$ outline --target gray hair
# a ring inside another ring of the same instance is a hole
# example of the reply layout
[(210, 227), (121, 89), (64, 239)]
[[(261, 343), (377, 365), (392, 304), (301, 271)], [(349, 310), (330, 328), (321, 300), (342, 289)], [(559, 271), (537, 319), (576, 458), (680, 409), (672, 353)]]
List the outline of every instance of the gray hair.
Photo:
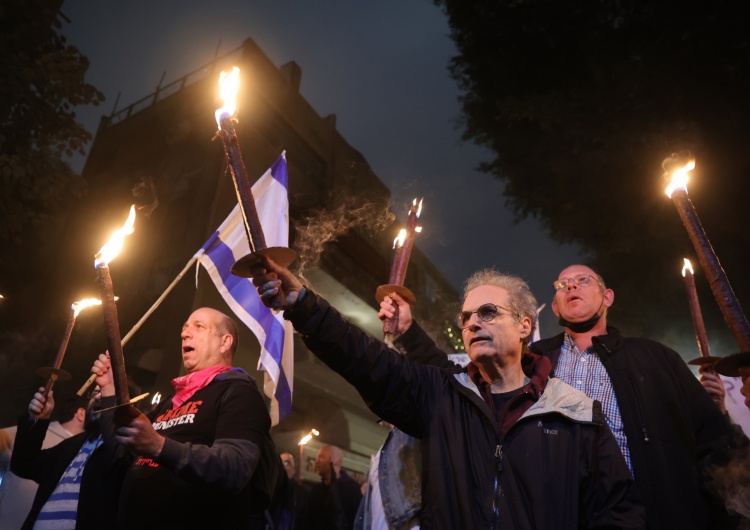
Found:
[(476, 272), (465, 281), (462, 302), (464, 302), (470, 291), (478, 287), (488, 285), (503, 288), (508, 292), (508, 305), (516, 322), (520, 322), (524, 316), (531, 320), (532, 326), (531, 332), (524, 340), (524, 346), (527, 346), (531, 339), (536, 323), (536, 317), (537, 301), (526, 282), (519, 277), (514, 275), (504, 274), (492, 268), (487, 268)]

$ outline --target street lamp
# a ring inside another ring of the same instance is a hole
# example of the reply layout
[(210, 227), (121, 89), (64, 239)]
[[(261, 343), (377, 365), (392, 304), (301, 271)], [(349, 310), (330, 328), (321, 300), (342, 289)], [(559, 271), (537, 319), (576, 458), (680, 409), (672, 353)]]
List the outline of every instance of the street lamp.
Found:
[(315, 437), (319, 436), (319, 432), (315, 429), (311, 429), (307, 434), (302, 437), (298, 443), (299, 447), (299, 454), (297, 475), (298, 477), (298, 483), (301, 483), (302, 477), (302, 465), (304, 449), (305, 445), (315, 436)]

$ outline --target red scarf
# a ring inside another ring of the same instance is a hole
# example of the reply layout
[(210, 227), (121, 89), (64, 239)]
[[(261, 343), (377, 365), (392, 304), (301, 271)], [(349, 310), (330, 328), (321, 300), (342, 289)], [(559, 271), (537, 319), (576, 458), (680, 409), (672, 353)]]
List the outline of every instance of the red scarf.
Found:
[(172, 399), (172, 405), (175, 409), (180, 406), (198, 391), (205, 387), (218, 375), (231, 369), (231, 366), (215, 366), (194, 372), (175, 378), (171, 382), (176, 391)]

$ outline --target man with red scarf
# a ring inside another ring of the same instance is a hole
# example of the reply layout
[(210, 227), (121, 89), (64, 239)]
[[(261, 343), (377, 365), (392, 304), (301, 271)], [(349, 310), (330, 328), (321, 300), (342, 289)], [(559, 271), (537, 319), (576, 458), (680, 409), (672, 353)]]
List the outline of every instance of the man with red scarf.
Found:
[(118, 516), (119, 527), (129, 528), (248, 528), (269, 503), (269, 485), (275, 484), (281, 465), (269, 435), (270, 419), (266, 406), (254, 380), (243, 369), (231, 367), (238, 341), (237, 326), (231, 318), (212, 308), (200, 308), (192, 313), (182, 328), (182, 359), (187, 374), (171, 381), (176, 392), (147, 417), (141, 414), (116, 430), (116, 439), (137, 456), (124, 481)]

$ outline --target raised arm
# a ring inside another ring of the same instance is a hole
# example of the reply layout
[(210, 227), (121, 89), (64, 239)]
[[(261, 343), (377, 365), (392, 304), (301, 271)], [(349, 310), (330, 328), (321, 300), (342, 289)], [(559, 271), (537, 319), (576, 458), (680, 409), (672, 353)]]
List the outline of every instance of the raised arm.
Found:
[(440, 371), (436, 369), (431, 372), (424, 366), (406, 360), (399, 354), (346, 320), (322, 298), (304, 289), (301, 283), (287, 270), (268, 260), (264, 264), (256, 268), (253, 279), (262, 300), (268, 307), (280, 288), (286, 293), (284, 318), (290, 320), (310, 350), (326, 364), (353, 385), (376, 414), (413, 436), (418, 437), (433, 403), (428, 395), (442, 384)]

